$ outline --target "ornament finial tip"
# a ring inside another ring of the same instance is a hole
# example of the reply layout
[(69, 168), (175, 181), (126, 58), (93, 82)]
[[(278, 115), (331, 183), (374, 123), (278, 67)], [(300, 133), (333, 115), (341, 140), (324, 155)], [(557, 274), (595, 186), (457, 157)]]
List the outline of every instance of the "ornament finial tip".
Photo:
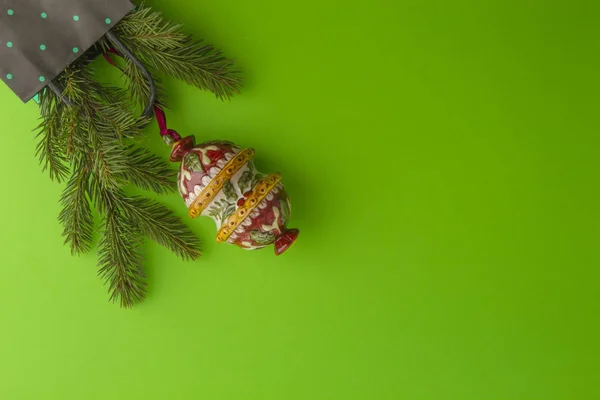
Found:
[(286, 229), (282, 234), (278, 236), (275, 242), (275, 254), (278, 256), (282, 254), (289, 249), (296, 240), (299, 234), (299, 229)]

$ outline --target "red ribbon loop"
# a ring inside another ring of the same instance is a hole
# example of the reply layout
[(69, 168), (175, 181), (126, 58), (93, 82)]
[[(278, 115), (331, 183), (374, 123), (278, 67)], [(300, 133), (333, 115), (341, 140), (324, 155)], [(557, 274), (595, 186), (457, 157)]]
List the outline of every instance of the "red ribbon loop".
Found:
[(173, 140), (177, 141), (181, 140), (181, 136), (174, 130), (168, 129), (167, 124), (167, 120), (165, 112), (158, 106), (156, 105), (154, 106), (155, 116), (162, 136), (170, 136)]

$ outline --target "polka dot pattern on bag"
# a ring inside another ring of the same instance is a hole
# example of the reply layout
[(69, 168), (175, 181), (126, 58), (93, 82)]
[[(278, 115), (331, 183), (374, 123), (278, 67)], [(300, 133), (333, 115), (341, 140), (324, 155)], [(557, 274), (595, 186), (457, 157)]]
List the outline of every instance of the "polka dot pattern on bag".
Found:
[(66, 68), (70, 64), (85, 53), (95, 42), (133, 9), (133, 5), (130, 0), (105, 0), (94, 3), (93, 7), (86, 7), (87, 2), (79, 0), (62, 0), (58, 1), (38, 0), (0, 0), (0, 78), (24, 101), (31, 98)]

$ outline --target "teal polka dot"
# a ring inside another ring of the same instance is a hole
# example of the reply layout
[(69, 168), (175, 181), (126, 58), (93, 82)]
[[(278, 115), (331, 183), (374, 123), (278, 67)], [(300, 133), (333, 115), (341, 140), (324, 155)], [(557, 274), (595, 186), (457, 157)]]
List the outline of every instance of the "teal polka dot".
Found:
[(13, 47), (13, 43), (9, 41), (9, 42), (6, 43), (7, 47), (12, 48)]
[(13, 79), (13, 75), (9, 73), (6, 75), (7, 80), (8, 79), (9, 80)]
[(79, 21), (79, 19), (80, 19), (78, 15), (74, 15), (73, 18), (74, 21)]
[(8, 9), (7, 12), (8, 15), (10, 16), (14, 15), (14, 11), (12, 9)]
[(47, 17), (47, 13), (43, 12), (41, 14), (41, 18), (46, 19)]
[(40, 45), (40, 50), (42, 50), (42, 51), (46, 50), (46, 46), (43, 44)]
[(45, 77), (44, 76), (40, 76), (39, 79), (40, 82), (44, 82), (45, 81)]
[(112, 20), (110, 18), (106, 18), (105, 21), (106, 24), (111, 24)]
[(78, 53), (79, 51), (80, 50), (76, 47), (75, 47), (72, 49), (73, 53)]

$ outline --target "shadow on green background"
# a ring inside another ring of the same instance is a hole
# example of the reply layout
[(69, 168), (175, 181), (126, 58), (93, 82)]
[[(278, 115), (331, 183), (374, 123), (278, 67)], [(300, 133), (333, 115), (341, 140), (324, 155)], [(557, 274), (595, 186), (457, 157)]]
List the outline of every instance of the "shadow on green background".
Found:
[[(598, 153), (600, 44), (597, 17), (600, 7), (592, 2), (383, 0), (366, 2), (308, 1), (290, 4), (270, 0), (207, 2), (149, 2), (237, 59), (247, 79), (243, 94), (225, 103), (178, 82), (167, 80), (171, 127), (202, 140), (227, 139), (257, 149), (257, 165), (265, 172), (281, 171), (293, 202), (292, 225), (302, 229), (300, 240), (286, 255), (276, 259), (270, 250), (251, 253), (214, 242), (215, 228), (208, 218), (188, 222), (205, 241), (205, 256), (196, 263), (185, 263), (154, 243), (146, 246), (150, 292), (147, 302), (130, 311), (107, 303), (106, 289), (96, 275), (96, 254), (73, 258), (62, 244), (57, 216), (61, 188), (43, 175), (34, 155), (37, 105), (23, 105), (3, 85), (0, 90), (3, 139), (0, 250), (0, 398), (7, 399), (440, 399), (590, 399), (598, 397), (599, 271)], [(146, 145), (167, 157), (157, 132), (150, 128)], [(175, 194), (162, 199), (185, 218), (186, 209)]]

